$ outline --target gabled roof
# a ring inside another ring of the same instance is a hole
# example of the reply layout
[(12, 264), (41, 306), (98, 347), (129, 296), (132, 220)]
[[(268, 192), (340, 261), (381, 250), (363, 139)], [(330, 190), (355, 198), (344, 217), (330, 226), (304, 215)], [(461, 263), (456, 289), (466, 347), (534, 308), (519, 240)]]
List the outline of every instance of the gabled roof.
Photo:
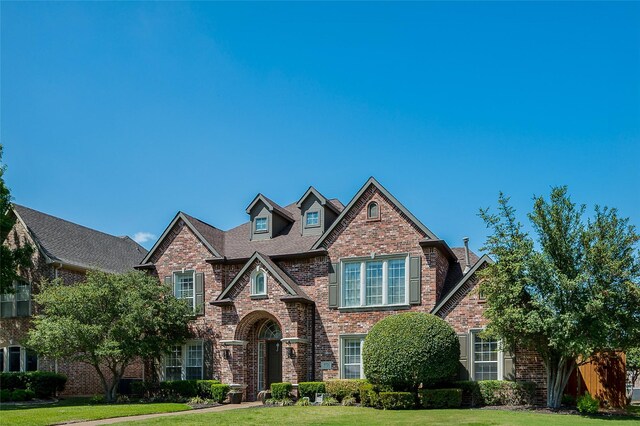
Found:
[(477, 260), (477, 261), (462, 277), (441, 300), (434, 308), (430, 313), (435, 315), (463, 286), (479, 269), (483, 265), (486, 263), (492, 264), (493, 260), (489, 256), (485, 254)]
[(96, 269), (113, 273), (121, 273), (131, 271), (140, 261), (148, 251), (127, 236), (113, 236), (24, 206), (13, 204), (13, 210), (19, 220), (27, 229), (38, 248), (47, 259), (47, 263), (60, 263), (66, 266), (82, 269)]
[(317, 190), (311, 185), (308, 189), (298, 201), (296, 204), (297, 208), (301, 208), (302, 204), (307, 197), (312, 194), (320, 200), (321, 205), (325, 206), (329, 208), (337, 214), (341, 211), (330, 201), (325, 197)]
[(400, 210), (424, 233), (426, 238), (436, 240), (440, 239), (432, 232), (394, 197), (391, 193), (378, 182), (374, 177), (370, 177), (360, 190), (356, 194), (333, 223), (317, 241), (313, 246), (312, 249), (317, 249), (333, 231), (353, 207), (363, 194), (367, 191), (370, 186), (374, 186)]
[(278, 214), (291, 222), (295, 222), (294, 216), (289, 212), (267, 197), (260, 193), (259, 193), (249, 205), (246, 209), (246, 213), (250, 213), (251, 209), (260, 201), (261, 201), (266, 205), (270, 212), (274, 212)]
[(187, 226), (215, 257), (222, 257), (219, 251), (222, 247), (224, 242), (224, 232), (200, 220), (179, 211), (149, 252), (140, 263), (143, 265), (148, 262), (169, 233), (179, 220), (184, 221)]
[(298, 285), (295, 281), (274, 262), (268, 256), (258, 252), (255, 252), (249, 259), (244, 266), (238, 273), (232, 281), (216, 299), (216, 301), (220, 301), (224, 300), (231, 289), (236, 285), (251, 266), (257, 259), (271, 274), (277, 281), (289, 294), (285, 296), (285, 300), (302, 300), (313, 304), (313, 301)]

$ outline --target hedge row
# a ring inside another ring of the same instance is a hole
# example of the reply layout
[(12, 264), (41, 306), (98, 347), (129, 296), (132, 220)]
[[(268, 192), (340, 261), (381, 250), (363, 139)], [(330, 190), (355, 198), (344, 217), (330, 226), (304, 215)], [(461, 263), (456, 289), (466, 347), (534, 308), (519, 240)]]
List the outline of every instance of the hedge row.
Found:
[(450, 389), (425, 389), (419, 390), (418, 394), (420, 405), (424, 408), (429, 409), (460, 408), (462, 401), (462, 389), (452, 388)]
[(462, 398), (466, 405), (471, 405), (472, 407), (486, 405), (494, 406), (499, 405), (531, 405), (534, 403), (536, 386), (534, 382), (518, 382), (499, 380), (488, 380), (484, 381), (461, 381), (453, 383), (453, 387), (462, 389)]
[(280, 383), (272, 383), (270, 387), (271, 394), (271, 398), (277, 400), (282, 400), (290, 398), (290, 394), (292, 390), (292, 384), (288, 382), (284, 382)]
[(15, 389), (11, 391), (7, 389), (2, 389), (0, 392), (0, 402), (4, 402), (15, 401), (15, 402), (26, 401), (33, 399), (36, 393), (29, 389)]
[(310, 399), (310, 401), (315, 401), (315, 395), (318, 393), (326, 393), (326, 388), (324, 382), (299, 382), (298, 385), (298, 395), (301, 399), (306, 397)]
[(136, 395), (151, 395), (163, 391), (169, 394), (182, 397), (189, 398), (197, 396), (203, 398), (212, 398), (212, 386), (221, 382), (217, 380), (178, 380), (174, 381), (166, 381), (158, 383), (154, 382), (148, 382), (138, 381), (131, 384), (132, 393)]
[(53, 396), (58, 392), (64, 390), (67, 381), (67, 377), (61, 374), (43, 371), (32, 371), (30, 372), (22, 372), (0, 373), (0, 390), (14, 391), (15, 390), (27, 390), (32, 391), (37, 398), (49, 398)]

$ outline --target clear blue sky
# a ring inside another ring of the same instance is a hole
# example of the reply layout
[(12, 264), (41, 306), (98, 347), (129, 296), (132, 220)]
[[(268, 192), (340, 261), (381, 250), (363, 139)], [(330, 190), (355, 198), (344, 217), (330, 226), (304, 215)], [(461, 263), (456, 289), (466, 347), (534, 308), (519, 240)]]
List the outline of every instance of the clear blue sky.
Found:
[(513, 3), (186, 3), (118, 2), (108, 3), (1, 3), (1, 140), (5, 147), (6, 178), (16, 202), (117, 235), (147, 232), (159, 235), (179, 209), (225, 230), (247, 220), (244, 209), (259, 191), (283, 205), (296, 201), (309, 185), (346, 203), (372, 174), (439, 236), (456, 247), (467, 234), (475, 250), (481, 246), (487, 231), (476, 213), (480, 207), (495, 206), (499, 190), (506, 192), (523, 215), (530, 208), (533, 194), (547, 194), (552, 185), (568, 184), (575, 201), (614, 206), (640, 226), (640, 3)]

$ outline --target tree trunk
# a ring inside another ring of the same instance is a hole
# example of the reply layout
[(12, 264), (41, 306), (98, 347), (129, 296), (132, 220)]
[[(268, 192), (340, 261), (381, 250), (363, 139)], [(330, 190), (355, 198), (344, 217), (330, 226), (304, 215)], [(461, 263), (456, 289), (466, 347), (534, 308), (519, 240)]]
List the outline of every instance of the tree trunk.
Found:
[(563, 394), (570, 377), (574, 370), (576, 364), (575, 359), (557, 355), (550, 355), (544, 362), (547, 378), (547, 406), (550, 408), (560, 408)]

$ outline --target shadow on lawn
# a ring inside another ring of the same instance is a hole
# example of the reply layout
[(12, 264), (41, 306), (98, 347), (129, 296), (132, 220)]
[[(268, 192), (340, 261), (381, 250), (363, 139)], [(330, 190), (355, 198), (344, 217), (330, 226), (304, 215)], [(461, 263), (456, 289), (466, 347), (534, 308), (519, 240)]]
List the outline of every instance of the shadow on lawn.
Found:
[[(4, 403), (0, 404), (0, 411), (25, 410), (40, 408), (67, 407), (82, 406), (95, 406), (108, 405), (110, 404), (98, 403), (91, 403), (91, 397), (68, 397), (57, 400), (43, 400), (13, 403)], [(136, 405), (140, 403), (133, 402), (127, 405)]]

